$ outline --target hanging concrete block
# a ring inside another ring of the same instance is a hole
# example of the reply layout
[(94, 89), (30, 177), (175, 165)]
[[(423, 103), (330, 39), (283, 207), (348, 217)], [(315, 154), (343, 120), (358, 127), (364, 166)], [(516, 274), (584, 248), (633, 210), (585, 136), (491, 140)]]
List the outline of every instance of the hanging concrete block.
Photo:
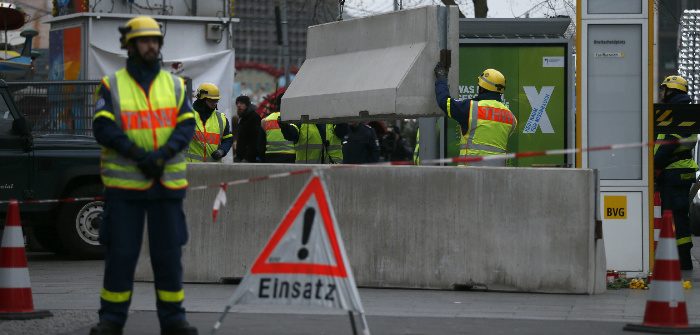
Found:
[(312, 122), (402, 118), (411, 118), (421, 116), (443, 116), (435, 102), (433, 69), (440, 58), (440, 49), (451, 49), (449, 80), (450, 88), (458, 88), (458, 12), (456, 7), (428, 6), (368, 17), (313, 26), (308, 29), (307, 58), (283, 98), (281, 114), (283, 120), (308, 120)]

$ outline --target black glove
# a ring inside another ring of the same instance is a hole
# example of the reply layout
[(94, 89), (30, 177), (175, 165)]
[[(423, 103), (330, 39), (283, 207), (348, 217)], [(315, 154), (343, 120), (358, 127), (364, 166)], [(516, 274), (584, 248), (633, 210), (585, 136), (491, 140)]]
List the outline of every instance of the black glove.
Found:
[(448, 69), (441, 63), (443, 62), (438, 62), (434, 69), (434, 73), (437, 80), (447, 80), (448, 78)]
[(211, 156), (214, 160), (218, 161), (219, 160), (224, 156), (224, 152), (221, 150), (219, 149), (212, 152)]
[(135, 144), (129, 148), (129, 149), (126, 155), (126, 157), (137, 162), (143, 160), (148, 154), (147, 152)]
[(149, 153), (144, 158), (137, 162), (137, 166), (146, 177), (150, 179), (158, 179), (162, 176), (164, 169), (166, 159), (162, 156), (164, 156), (163, 152), (159, 151), (156, 151)]

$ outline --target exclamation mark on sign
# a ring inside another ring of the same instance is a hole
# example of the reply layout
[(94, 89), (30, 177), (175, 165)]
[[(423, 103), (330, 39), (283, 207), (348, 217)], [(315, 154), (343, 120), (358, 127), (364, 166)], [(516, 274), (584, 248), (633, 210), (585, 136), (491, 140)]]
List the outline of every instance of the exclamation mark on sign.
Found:
[(306, 247), (305, 247), (308, 242), (313, 224), (314, 219), (315, 215), (315, 208), (310, 207), (305, 210), (304, 217), (302, 236), (302, 248), (298, 252), (298, 257), (300, 260), (304, 260), (308, 257), (309, 253)]

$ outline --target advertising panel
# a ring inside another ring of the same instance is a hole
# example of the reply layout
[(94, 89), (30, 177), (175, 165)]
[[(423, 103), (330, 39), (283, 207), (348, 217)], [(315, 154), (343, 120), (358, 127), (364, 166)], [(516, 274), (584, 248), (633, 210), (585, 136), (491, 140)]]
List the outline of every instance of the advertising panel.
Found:
[[(567, 108), (567, 61), (565, 44), (531, 45), (501, 45), (461, 44), (459, 53), (460, 69), (458, 98), (463, 99), (471, 99), (478, 95), (477, 77), (487, 68), (498, 69), (506, 78), (506, 88), (503, 100), (519, 121), (516, 129), (509, 139), (508, 152), (524, 152), (566, 148), (567, 126), (566, 122)], [(525, 158), (510, 162), (509, 166), (529, 167), (534, 166), (565, 166), (567, 163), (564, 155)], [(448, 155), (453, 157), (455, 150), (455, 136), (447, 136), (448, 144)], [(447, 128), (450, 135), (454, 125), (450, 120)]]

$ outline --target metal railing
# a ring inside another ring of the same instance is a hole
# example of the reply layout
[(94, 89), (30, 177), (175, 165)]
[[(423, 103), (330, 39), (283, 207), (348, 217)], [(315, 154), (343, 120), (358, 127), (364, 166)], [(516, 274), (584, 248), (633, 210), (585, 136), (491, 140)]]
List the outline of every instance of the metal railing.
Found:
[(8, 87), (19, 110), (27, 119), (31, 125), (33, 133), (40, 134), (71, 134), (92, 136), (92, 118), (95, 112), (94, 94), (101, 81), (36, 81), (34, 82), (7, 82)]

